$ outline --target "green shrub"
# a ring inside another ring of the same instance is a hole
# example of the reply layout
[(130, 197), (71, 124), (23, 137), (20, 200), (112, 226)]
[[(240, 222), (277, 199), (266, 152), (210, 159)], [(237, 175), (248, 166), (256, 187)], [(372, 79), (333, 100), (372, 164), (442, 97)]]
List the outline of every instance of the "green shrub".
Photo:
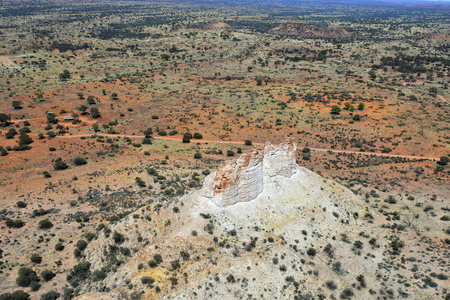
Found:
[(38, 281), (32, 281), (29, 286), (31, 289), (31, 291), (38, 291), (40, 289), (41, 285)]
[(125, 241), (125, 237), (121, 234), (116, 231), (114, 231), (113, 238), (114, 242), (117, 244), (121, 244)]
[(77, 248), (81, 251), (85, 250), (88, 244), (85, 240), (79, 240), (76, 245)]
[(0, 300), (28, 300), (30, 299), (30, 295), (27, 293), (20, 290), (16, 291), (12, 292), (14, 293), (8, 293), (0, 294)]
[(7, 219), (5, 225), (9, 228), (20, 228), (24, 226), (26, 224), (21, 220), (17, 220)]
[(63, 170), (68, 168), (68, 164), (65, 162), (61, 160), (63, 159), (59, 158), (55, 160), (54, 169), (57, 170)]
[(316, 250), (313, 248), (309, 248), (307, 251), (307, 255), (312, 256), (310, 257), (314, 257), (316, 254)]
[(26, 208), (27, 205), (28, 204), (23, 201), (19, 201), (16, 203), (17, 207), (22, 208)]
[(193, 134), (193, 138), (196, 139), (202, 139), (203, 138), (202, 134), (201, 134), (197, 132)]
[(252, 141), (250, 140), (245, 140), (244, 144), (247, 146), (251, 146), (252, 145)]
[(188, 132), (189, 133), (185, 133), (183, 136), (182, 142), (185, 143), (190, 143), (190, 141), (192, 138), (192, 134)]
[(29, 268), (23, 267), (19, 269), (19, 275), (16, 280), (17, 285), (18, 285), (22, 287), (26, 287), (30, 286), (30, 283), (34, 281), (35, 282), (37, 282), (39, 280), (37, 275), (36, 272)]
[(91, 274), (90, 269), (91, 264), (88, 261), (81, 263), (73, 267), (69, 273), (66, 278), (67, 280), (73, 287), (77, 287), (81, 282), (89, 278)]
[(163, 259), (161, 255), (159, 254), (155, 254), (153, 258), (157, 263), (158, 264), (162, 263), (163, 261)]
[(32, 254), (31, 259), (31, 260), (33, 263), (40, 264), (42, 262), (42, 258), (39, 254), (36, 253)]
[(53, 223), (47, 219), (46, 219), (39, 221), (39, 229), (49, 229), (53, 227)]
[(74, 158), (73, 161), (74, 165), (78, 166), (82, 165), (87, 164), (87, 162), (84, 158), (80, 157), (78, 157), (78, 156)]
[(155, 281), (152, 277), (144, 276), (141, 278), (141, 282), (144, 284), (153, 284)]
[(50, 291), (42, 295), (41, 296), (41, 300), (55, 300), (59, 298), (60, 296), (61, 295), (57, 292), (53, 290), (51, 291)]
[(57, 243), (55, 246), (55, 250), (57, 251), (61, 251), (64, 250), (65, 247), (64, 246), (62, 243)]
[(45, 270), (41, 272), (41, 277), (44, 281), (48, 282), (46, 281), (51, 281), (56, 275), (55, 273), (50, 270)]

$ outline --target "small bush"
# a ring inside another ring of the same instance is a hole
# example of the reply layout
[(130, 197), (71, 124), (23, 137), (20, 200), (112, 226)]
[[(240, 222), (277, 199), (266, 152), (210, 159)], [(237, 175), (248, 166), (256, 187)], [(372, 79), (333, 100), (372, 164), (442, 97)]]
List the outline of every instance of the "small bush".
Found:
[(244, 144), (247, 146), (251, 146), (252, 145), (252, 141), (250, 140), (245, 140)]
[(40, 289), (41, 285), (38, 281), (32, 281), (29, 286), (31, 289), (31, 291), (38, 291)]
[(51, 281), (56, 275), (55, 273), (50, 270), (45, 270), (41, 272), (41, 277), (44, 281), (48, 282), (46, 281)]
[(203, 138), (202, 134), (196, 132), (196, 133), (193, 134), (193, 138), (196, 139), (202, 139)]
[(307, 255), (312, 256), (310, 257), (314, 257), (316, 254), (316, 250), (313, 248), (309, 248), (307, 251)]
[(27, 205), (28, 204), (23, 201), (19, 201), (16, 203), (17, 207), (22, 208), (26, 208)]
[(87, 164), (87, 162), (84, 158), (80, 157), (75, 157), (73, 160), (74, 165), (78, 166), (82, 165)]
[(17, 220), (7, 219), (6, 222), (6, 226), (9, 228), (20, 228), (24, 226), (26, 224), (21, 220)]
[(49, 229), (53, 227), (53, 223), (47, 219), (46, 219), (39, 221), (39, 229)]
[(64, 250), (65, 247), (64, 246), (62, 243), (57, 243), (55, 246), (55, 250), (57, 251), (61, 251)]
[(141, 278), (141, 282), (144, 284), (153, 284), (155, 281), (152, 277), (144, 276)]
[(41, 296), (41, 300), (55, 300), (59, 298), (60, 296), (61, 295), (57, 292), (53, 290), (51, 291), (50, 291), (42, 295)]
[(337, 289), (337, 285), (333, 282), (335, 281), (330, 280), (326, 282), (326, 287), (331, 290), (333, 290)]
[(63, 170), (68, 168), (68, 166), (66, 162), (65, 162), (61, 160), (63, 159), (59, 158), (55, 161), (54, 168), (56, 170)]
[(32, 262), (38, 264), (40, 264), (42, 261), (42, 257), (38, 254), (34, 253), (36, 254), (32, 254), (31, 259)]
[(113, 238), (114, 242), (117, 244), (121, 244), (125, 241), (125, 237), (121, 234), (116, 231), (114, 231)]

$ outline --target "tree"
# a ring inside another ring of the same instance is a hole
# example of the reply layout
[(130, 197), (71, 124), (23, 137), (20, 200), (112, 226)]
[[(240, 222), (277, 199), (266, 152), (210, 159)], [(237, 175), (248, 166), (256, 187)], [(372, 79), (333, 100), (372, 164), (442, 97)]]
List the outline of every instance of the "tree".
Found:
[(0, 156), (4, 156), (8, 155), (8, 151), (6, 149), (1, 146), (0, 147)]
[(113, 92), (110, 96), (111, 99), (114, 100), (118, 100), (118, 94), (115, 92)]
[(86, 105), (80, 105), (78, 108), (83, 116), (84, 115), (85, 115), (88, 108)]
[(340, 113), (342, 110), (338, 105), (333, 105), (331, 109), (331, 113), (333, 114), (337, 114), (336, 115)]
[(185, 143), (190, 143), (190, 141), (192, 138), (192, 134), (188, 132), (184, 134), (183, 137), (182, 142)]
[(148, 128), (143, 132), (145, 136), (145, 138), (151, 138), (152, 136), (152, 134), (153, 132), (151, 128)]
[(0, 122), (1, 126), (5, 127), (9, 125), (9, 121), (11, 120), (11, 116), (3, 113), (0, 113)]
[(91, 95), (87, 97), (87, 104), (91, 105), (95, 105), (96, 103), (94, 96)]
[(62, 81), (68, 81), (66, 80), (71, 78), (71, 75), (69, 71), (68, 70), (64, 70), (60, 75), (59, 73), (59, 79)]
[(92, 107), (90, 110), (90, 114), (92, 118), (100, 118), (101, 116), (101, 115), (98, 108), (96, 107)]
[(15, 137), (15, 135), (19, 134), (18, 133), (15, 128), (10, 128), (8, 132), (5, 135), (5, 136), (7, 139), (11, 139)]
[(85, 250), (88, 244), (85, 240), (79, 240), (76, 245), (79, 250), (81, 251)]
[(50, 270), (45, 270), (41, 272), (41, 278), (45, 281), (47, 282), (48, 281), (52, 280), (56, 275), (55, 273)]
[(196, 139), (202, 139), (203, 137), (200, 133), (196, 132), (195, 134), (194, 132), (193, 138)]
[(63, 134), (67, 131), (65, 131), (65, 127), (62, 125), (58, 124), (56, 127), (56, 129), (60, 130), (59, 131), (59, 134)]
[(99, 125), (95, 123), (92, 125), (92, 128), (94, 131), (95, 132), (101, 131), (99, 129)]
[(441, 156), (439, 162), (437, 162), (441, 165), (446, 165), (450, 162), (450, 158), (447, 156)]
[(90, 263), (86, 261), (75, 266), (73, 268), (67, 276), (66, 278), (69, 283), (74, 287), (78, 286), (81, 282), (81, 281), (85, 280), (90, 277), (91, 273), (89, 269), (90, 269), (91, 264)]
[(37, 275), (36, 272), (29, 268), (23, 267), (19, 269), (19, 275), (16, 280), (17, 285), (21, 286), (22, 287), (28, 287), (33, 281), (37, 282), (39, 280)]
[(359, 102), (358, 106), (358, 110), (363, 110), (365, 108), (365, 104), (363, 102)]
[(370, 78), (373, 80), (375, 80), (377, 76), (376, 72), (374, 70), (370, 70), (369, 73)]
[(36, 97), (38, 100), (40, 102), (44, 100), (44, 94), (40, 89), (35, 92)]
[(14, 109), (20, 109), (24, 108), (22, 106), (22, 102), (20, 101), (12, 101), (12, 105)]
[(57, 124), (58, 122), (54, 113), (47, 113), (47, 123), (52, 124)]
[(78, 92), (77, 95), (79, 99), (84, 99), (84, 94), (82, 92)]
[(250, 140), (245, 140), (245, 145), (247, 146), (251, 146), (252, 145), (252, 141)]
[(29, 144), (33, 143), (33, 139), (30, 137), (24, 132), (22, 132), (19, 137), (19, 143), (18, 141), (19, 146), (29, 145)]

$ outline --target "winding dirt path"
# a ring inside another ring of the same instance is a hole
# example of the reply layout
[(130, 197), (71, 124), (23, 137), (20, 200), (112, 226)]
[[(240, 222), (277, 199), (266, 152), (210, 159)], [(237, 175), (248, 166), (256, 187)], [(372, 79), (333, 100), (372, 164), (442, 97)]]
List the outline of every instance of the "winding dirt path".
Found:
[[(407, 155), (403, 155), (384, 153), (365, 152), (350, 150), (325, 149), (323, 148), (313, 148), (309, 147), (310, 150), (321, 152), (345, 153), (348, 154), (358, 154), (372, 156), (394, 157), (412, 159), (438, 160), (440, 159), (435, 157), (430, 157)], [(235, 141), (207, 140), (201, 139), (203, 140), (193, 140), (193, 143), (208, 143), (225, 144), (244, 145), (244, 142)], [(111, 137), (130, 138), (139, 138), (141, 139), (145, 137), (144, 135), (137, 135), (115, 134), (96, 134), (99, 136)], [(72, 135), (58, 135), (54, 138), (68, 139), (72, 138), (89, 137), (95, 134), (76, 134)], [(174, 141), (183, 142), (181, 137), (154, 136), (153, 136), (153, 139)], [(263, 145), (266, 143), (253, 143), (253, 145)]]

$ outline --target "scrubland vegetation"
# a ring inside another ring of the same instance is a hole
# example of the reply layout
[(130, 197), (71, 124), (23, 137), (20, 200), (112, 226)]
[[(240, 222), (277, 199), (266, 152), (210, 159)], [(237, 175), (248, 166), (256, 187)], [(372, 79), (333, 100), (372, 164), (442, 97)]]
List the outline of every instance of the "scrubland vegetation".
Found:
[[(238, 7), (220, 3), (203, 4), (128, 2), (100, 2), (86, 3), (5, 1), (0, 11), (0, 291), (0, 299), (73, 299), (87, 283), (107, 293), (103, 279), (133, 259), (133, 255), (159, 235), (170, 232), (186, 210), (179, 197), (202, 186), (203, 179), (225, 162), (265, 142), (279, 143), (289, 136), (299, 143), (297, 163), (345, 186), (367, 204), (367, 213), (352, 215), (372, 231), (329, 237), (330, 243), (311, 236), (312, 232), (299, 232), (298, 240), (313, 240), (306, 248), (268, 232), (257, 236), (241, 236), (235, 231), (218, 230), (217, 219), (207, 214), (202, 215), (203, 226), (191, 230), (192, 241), (201, 241), (198, 249), (177, 248), (167, 256), (161, 249), (137, 266), (144, 274), (140, 280), (125, 283), (136, 298), (146, 288), (162, 295), (190, 281), (184, 269), (191, 262), (206, 257), (213, 263), (218, 255), (238, 258), (257, 254), (285, 277), (282, 296), (357, 299), (360, 291), (367, 290), (375, 298), (407, 298), (418, 294), (435, 299), (449, 299), (450, 190), (449, 81), (450, 72), (448, 11), (432, 5), (383, 7), (329, 4), (272, 3)], [(331, 241), (341, 242), (347, 256), (377, 261), (379, 270), (374, 280), (363, 273), (348, 275)], [(235, 286), (247, 298), (246, 285), (256, 279), (233, 273), (217, 276), (194, 293), (209, 295), (215, 285)], [(92, 242), (105, 240), (102, 266), (94, 269), (86, 254)], [(289, 261), (274, 247), (285, 244), (301, 259)], [(318, 268), (321, 260), (331, 266), (333, 276)], [(333, 211), (332, 216), (344, 222), (345, 217)], [(308, 279), (315, 282), (308, 291), (304, 284)], [(131, 224), (127, 232), (117, 224)]]

